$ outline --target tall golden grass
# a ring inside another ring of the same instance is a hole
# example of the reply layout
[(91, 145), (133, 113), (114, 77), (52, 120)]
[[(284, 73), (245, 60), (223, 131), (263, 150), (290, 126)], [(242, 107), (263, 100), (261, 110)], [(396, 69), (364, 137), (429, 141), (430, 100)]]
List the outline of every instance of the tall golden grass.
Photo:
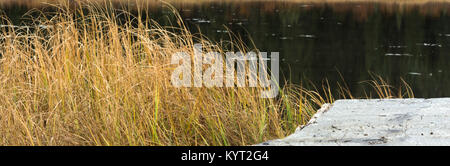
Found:
[[(0, 145), (249, 145), (271, 139), (283, 137), (293, 132), (297, 126), (306, 123), (317, 108), (324, 103), (331, 103), (335, 100), (328, 85), (310, 90), (301, 87), (287, 86), (283, 87), (278, 98), (272, 99), (259, 98), (259, 88), (174, 88), (169, 79), (171, 73), (176, 66), (170, 65), (171, 55), (176, 52), (186, 52), (193, 55), (193, 43), (202, 43), (207, 51), (226, 52), (221, 45), (190, 33), (179, 17), (177, 27), (163, 27), (150, 20), (143, 20), (140, 14), (134, 16), (122, 11), (121, 16), (125, 21), (118, 20), (116, 9), (92, 3), (82, 3), (76, 9), (63, 5), (54, 6), (59, 9), (53, 13), (41, 13), (41, 16), (32, 18), (33, 22), (26, 27), (15, 27), (4, 17), (0, 37)], [(373, 84), (380, 97), (403, 97), (404, 93), (396, 93), (383, 81), (375, 80)], [(238, 51), (249, 51), (240, 43), (232, 43)], [(347, 87), (341, 86), (342, 96), (351, 97)], [(323, 98), (319, 92), (326, 94)]]

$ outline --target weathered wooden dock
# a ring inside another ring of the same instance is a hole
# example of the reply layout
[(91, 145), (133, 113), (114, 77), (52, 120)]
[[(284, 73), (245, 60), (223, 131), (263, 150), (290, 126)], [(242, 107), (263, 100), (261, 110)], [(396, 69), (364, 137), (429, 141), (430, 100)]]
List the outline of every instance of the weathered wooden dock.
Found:
[(328, 145), (326, 146), (355, 145), (370, 146), (374, 145), (385, 146), (434, 145), (450, 145), (450, 98), (437, 98), (435, 99), (381, 99), (359, 100), (339, 100), (331, 105), (325, 105), (317, 112), (315, 116), (308, 125), (298, 128), (294, 134), (282, 139), (265, 142), (258, 145), (281, 146), (315, 146)]

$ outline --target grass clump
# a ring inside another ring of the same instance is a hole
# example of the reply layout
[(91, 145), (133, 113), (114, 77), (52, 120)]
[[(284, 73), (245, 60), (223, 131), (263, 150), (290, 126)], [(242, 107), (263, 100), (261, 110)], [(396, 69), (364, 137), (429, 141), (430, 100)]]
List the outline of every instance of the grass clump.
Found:
[[(306, 123), (320, 105), (334, 101), (329, 87), (325, 86), (321, 89), (310, 90), (300, 87), (287, 86), (281, 89), (280, 97), (273, 99), (259, 98), (259, 88), (174, 88), (169, 79), (175, 66), (170, 64), (171, 55), (177, 52), (184, 52), (194, 55), (194, 43), (202, 43), (207, 51), (225, 52), (221, 46), (190, 33), (180, 20), (177, 27), (162, 27), (150, 20), (143, 20), (140, 14), (135, 16), (126, 12), (120, 12), (120, 18), (115, 9), (93, 3), (81, 3), (76, 6), (62, 5), (53, 6), (56, 10), (51, 13), (32, 12), (34, 16), (26, 26), (18, 27), (14, 26), (5, 18), (0, 34), (0, 137), (0, 145), (249, 145), (272, 139), (283, 137), (293, 132), (297, 126)], [(232, 43), (238, 51), (246, 51), (244, 47)], [(319, 92), (323, 90), (328, 95), (322, 98)], [(379, 89), (384, 95), (385, 89)]]

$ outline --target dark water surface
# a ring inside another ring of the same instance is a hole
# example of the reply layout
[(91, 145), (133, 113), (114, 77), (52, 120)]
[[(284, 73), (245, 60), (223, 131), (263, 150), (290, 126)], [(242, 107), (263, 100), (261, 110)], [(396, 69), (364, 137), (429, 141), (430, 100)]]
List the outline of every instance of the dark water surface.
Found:
[[(450, 22), (450, 3), (430, 3), (418, 5), (369, 3), (331, 3), (326, 4), (316, 3), (312, 4), (279, 2), (253, 2), (221, 3), (175, 4), (181, 15), (192, 31), (196, 33), (198, 26), (202, 33), (211, 39), (217, 41), (229, 39), (226, 26), (233, 32), (242, 36), (245, 42), (250, 43), (250, 37), (259, 50), (269, 52), (280, 52), (282, 77), (294, 83), (310, 80), (319, 86), (326, 77), (332, 87), (336, 88), (336, 82), (341, 81), (340, 72), (353, 93), (361, 95), (365, 87), (359, 82), (371, 79), (369, 73), (380, 75), (395, 86), (400, 84), (402, 77), (413, 89), (416, 97), (439, 97), (450, 96)], [(31, 7), (24, 5), (8, 5), (0, 7), (12, 20), (16, 20)], [(162, 7), (156, 7), (150, 11), (153, 19), (157, 20), (162, 24), (169, 24), (167, 19), (170, 12)]]

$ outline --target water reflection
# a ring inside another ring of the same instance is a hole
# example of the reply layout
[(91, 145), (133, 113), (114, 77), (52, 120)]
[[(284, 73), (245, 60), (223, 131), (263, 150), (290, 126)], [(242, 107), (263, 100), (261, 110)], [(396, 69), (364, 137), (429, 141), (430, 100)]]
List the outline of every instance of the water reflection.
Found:
[[(295, 83), (299, 83), (303, 80), (310, 80), (319, 85), (325, 77), (329, 79), (331, 86), (337, 86), (336, 81), (341, 80), (339, 70), (354, 94), (363, 94), (363, 87), (360, 86), (359, 81), (370, 79), (369, 71), (388, 79), (394, 85), (400, 84), (402, 76), (412, 86), (417, 97), (435, 97), (450, 96), (450, 68), (449, 64), (450, 56), (450, 3), (397, 4), (393, 3), (302, 3), (280, 2), (210, 2), (206, 3), (180, 3), (174, 4), (193, 32), (199, 31), (214, 40), (228, 39), (229, 30), (243, 37), (245, 42), (250, 43), (250, 37), (260, 51), (279, 51), (282, 58), (282, 72), (285, 78)], [(150, 12), (152, 18), (163, 24), (171, 24), (170, 12), (160, 4), (152, 3)], [(20, 5), (2, 4), (2, 8), (10, 18), (16, 19), (34, 4), (25, 3)]]

